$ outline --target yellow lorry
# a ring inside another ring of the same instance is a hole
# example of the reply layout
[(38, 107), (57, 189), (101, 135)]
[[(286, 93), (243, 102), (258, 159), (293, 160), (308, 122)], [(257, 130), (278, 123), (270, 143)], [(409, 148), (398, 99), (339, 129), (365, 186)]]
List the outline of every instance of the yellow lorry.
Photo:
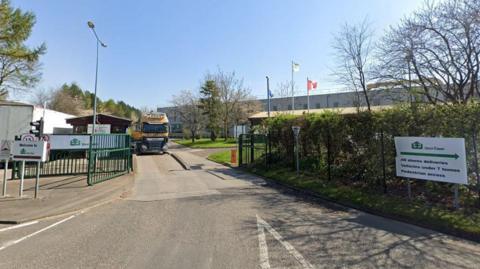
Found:
[(138, 154), (147, 153), (165, 153), (168, 149), (169, 123), (166, 113), (158, 113), (152, 112), (142, 114), (140, 121), (135, 125), (132, 133), (134, 151)]

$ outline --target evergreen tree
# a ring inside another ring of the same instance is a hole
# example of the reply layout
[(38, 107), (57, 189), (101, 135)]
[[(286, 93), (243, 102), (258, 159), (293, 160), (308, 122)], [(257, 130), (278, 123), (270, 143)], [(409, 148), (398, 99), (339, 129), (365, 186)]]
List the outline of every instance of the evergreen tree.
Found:
[(210, 130), (210, 138), (213, 142), (217, 138), (221, 123), (221, 106), (220, 95), (219, 90), (214, 80), (206, 80), (202, 86), (200, 91), (201, 95), (201, 103), (204, 113), (207, 117), (207, 123), (206, 127)]
[(40, 80), (39, 65), (39, 57), (47, 51), (44, 43), (38, 47), (30, 48), (25, 45), (25, 41), (29, 38), (33, 27), (35, 23), (35, 15), (30, 12), (23, 12), (19, 9), (12, 8), (9, 0), (0, 0), (0, 100), (6, 98), (10, 90), (27, 90), (35, 85)]

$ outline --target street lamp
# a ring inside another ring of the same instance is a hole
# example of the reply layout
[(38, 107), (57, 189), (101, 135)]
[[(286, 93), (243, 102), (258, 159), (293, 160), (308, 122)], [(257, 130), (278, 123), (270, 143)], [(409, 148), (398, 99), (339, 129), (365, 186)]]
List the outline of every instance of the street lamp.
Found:
[(97, 113), (97, 89), (98, 69), (99, 49), (99, 45), (100, 45), (105, 48), (108, 46), (100, 40), (95, 30), (95, 26), (93, 22), (88, 20), (87, 24), (94, 34), (97, 42), (96, 47), (96, 62), (95, 83), (94, 95), (93, 114), (92, 134), (92, 136), (95, 132)]

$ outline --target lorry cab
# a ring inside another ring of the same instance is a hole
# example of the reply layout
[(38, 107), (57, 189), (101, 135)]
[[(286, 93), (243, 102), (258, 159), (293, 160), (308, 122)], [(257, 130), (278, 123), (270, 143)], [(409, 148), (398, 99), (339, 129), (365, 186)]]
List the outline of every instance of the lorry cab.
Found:
[(170, 130), (168, 119), (165, 113), (148, 113), (146, 114), (142, 114), (141, 121), (134, 126), (134, 131), (132, 132), (133, 144), (136, 154), (149, 153), (165, 153), (168, 149), (168, 144), (169, 128)]

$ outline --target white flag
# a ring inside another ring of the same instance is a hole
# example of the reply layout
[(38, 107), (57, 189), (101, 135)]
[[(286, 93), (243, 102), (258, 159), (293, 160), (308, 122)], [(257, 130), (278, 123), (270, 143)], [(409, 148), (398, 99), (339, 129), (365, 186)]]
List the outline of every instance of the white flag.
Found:
[(298, 63), (292, 62), (292, 68), (293, 72), (297, 72), (300, 71), (300, 65)]

